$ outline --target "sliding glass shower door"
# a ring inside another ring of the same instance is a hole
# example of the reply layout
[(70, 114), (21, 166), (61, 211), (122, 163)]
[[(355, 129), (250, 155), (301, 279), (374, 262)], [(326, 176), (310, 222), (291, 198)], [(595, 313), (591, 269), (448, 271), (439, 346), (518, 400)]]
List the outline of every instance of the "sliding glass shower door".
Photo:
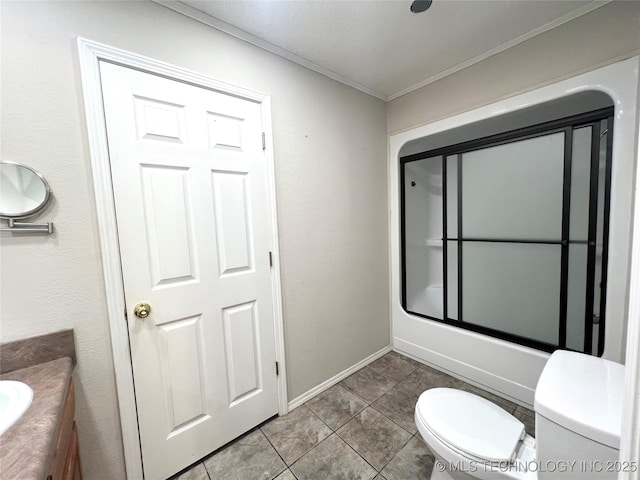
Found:
[(612, 112), (608, 109), (521, 130), (401, 158), (402, 180), (401, 188), (403, 264), (403, 307), (411, 313), (548, 351), (561, 347), (590, 353), (603, 344), (606, 267)]

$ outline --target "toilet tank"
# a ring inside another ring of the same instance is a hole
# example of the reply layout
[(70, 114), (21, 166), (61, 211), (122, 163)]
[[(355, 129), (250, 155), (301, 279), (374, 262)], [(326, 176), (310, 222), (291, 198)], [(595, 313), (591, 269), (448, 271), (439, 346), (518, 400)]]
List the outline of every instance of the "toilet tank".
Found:
[(567, 351), (556, 351), (551, 356), (544, 368), (537, 385), (535, 395), (536, 438), (539, 480), (551, 480), (616, 479), (620, 469), (626, 467), (618, 462), (619, 452), (624, 380), (624, 366), (598, 357)]

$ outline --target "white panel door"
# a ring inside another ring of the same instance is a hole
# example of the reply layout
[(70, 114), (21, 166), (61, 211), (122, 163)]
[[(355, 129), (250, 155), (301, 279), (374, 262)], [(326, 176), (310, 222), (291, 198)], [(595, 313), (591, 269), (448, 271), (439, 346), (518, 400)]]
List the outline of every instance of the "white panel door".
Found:
[[(101, 62), (101, 75), (125, 292), (132, 360), (145, 478), (149, 480), (168, 477), (277, 413), (277, 397), (271, 276), (268, 253), (271, 248), (271, 231), (266, 164), (262, 148), (261, 106), (257, 103), (116, 65)], [(152, 312), (144, 320), (133, 315), (137, 303), (149, 303)]]

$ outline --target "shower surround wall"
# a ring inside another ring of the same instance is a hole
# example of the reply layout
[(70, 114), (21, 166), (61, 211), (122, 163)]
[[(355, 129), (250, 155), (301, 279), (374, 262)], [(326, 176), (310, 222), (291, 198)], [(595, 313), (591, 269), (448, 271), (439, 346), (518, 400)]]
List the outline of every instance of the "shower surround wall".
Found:
[(394, 348), (523, 404), (532, 405), (535, 385), (548, 356), (545, 352), (409, 314), (402, 307), (400, 215), (400, 151), (407, 143), (496, 117), (581, 92), (602, 91), (611, 97), (615, 105), (613, 147), (607, 301), (607, 318), (604, 357), (619, 362), (623, 360), (624, 330), (627, 315), (630, 226), (635, 145), (638, 69), (640, 57), (630, 59), (530, 92), (390, 137), (389, 169), (391, 200), (391, 267), (392, 331)]
[(405, 254), (407, 259), (405, 291), (407, 308), (412, 311), (439, 318), (443, 317), (443, 286), (442, 223), (442, 167), (439, 161), (426, 161), (409, 164), (405, 167), (405, 221), (406, 240)]

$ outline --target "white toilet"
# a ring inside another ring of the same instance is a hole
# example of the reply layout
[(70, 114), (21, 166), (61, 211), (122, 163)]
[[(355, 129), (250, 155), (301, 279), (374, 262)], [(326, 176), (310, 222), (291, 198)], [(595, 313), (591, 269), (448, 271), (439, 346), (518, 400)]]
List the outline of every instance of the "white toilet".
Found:
[(615, 479), (621, 466), (618, 462), (624, 375), (624, 366), (607, 360), (574, 352), (556, 351), (547, 362), (537, 385), (535, 396), (536, 439), (525, 433), (523, 423), (498, 406), (485, 399), (461, 390), (446, 388), (433, 388), (422, 393), (416, 405), (415, 420), (418, 430), (437, 460), (430, 480), (506, 479), (523, 480), (560, 480)]

